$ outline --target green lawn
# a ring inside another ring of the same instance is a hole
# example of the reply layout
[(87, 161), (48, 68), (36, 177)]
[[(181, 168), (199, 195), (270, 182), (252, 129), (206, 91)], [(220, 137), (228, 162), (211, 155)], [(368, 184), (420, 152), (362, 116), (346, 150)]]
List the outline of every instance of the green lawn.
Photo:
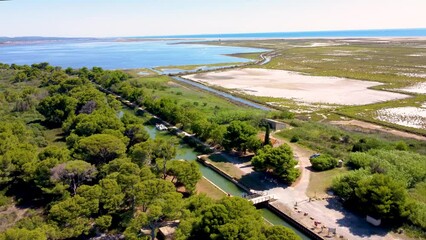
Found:
[(326, 197), (328, 189), (331, 187), (333, 179), (337, 176), (344, 173), (348, 171), (346, 168), (336, 168), (331, 170), (320, 172), (311, 172), (309, 185), (306, 193), (308, 197), (315, 197), (319, 198)]
[(265, 111), (255, 109), (241, 105), (236, 104), (228, 100), (197, 88), (174, 80), (166, 76), (159, 77), (146, 77), (140, 78), (136, 81), (142, 84), (156, 87), (150, 91), (152, 95), (159, 98), (165, 97), (170, 98), (177, 102), (182, 106), (199, 110), (211, 118), (218, 117), (223, 117), (241, 115), (254, 116), (258, 115), (262, 116), (266, 114)]
[(216, 199), (220, 199), (227, 195), (222, 191), (212, 184), (207, 180), (205, 178), (201, 178), (197, 184), (196, 186), (196, 190), (198, 194), (205, 194), (211, 198)]

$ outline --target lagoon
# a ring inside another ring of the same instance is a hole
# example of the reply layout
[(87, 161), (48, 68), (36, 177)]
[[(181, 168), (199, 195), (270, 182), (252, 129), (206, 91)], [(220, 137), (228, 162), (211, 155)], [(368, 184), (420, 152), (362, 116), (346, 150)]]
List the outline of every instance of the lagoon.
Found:
[(248, 53), (266, 51), (262, 49), (219, 46), (215, 46), (196, 44), (175, 44), (186, 40), (169, 40), (122, 42), (113, 40), (95, 41), (70, 41), (51, 42), (47, 42), (35, 44), (15, 45), (0, 45), (0, 62), (11, 64), (13, 63), (21, 65), (26, 64), (30, 65), (34, 63), (47, 62), (54, 66), (69, 67), (75, 68), (99, 66), (105, 69), (118, 69), (151, 68), (161, 66), (168, 66), (195, 65), (240, 62), (247, 62), (251, 60), (228, 56), (228, 54), (239, 53)]

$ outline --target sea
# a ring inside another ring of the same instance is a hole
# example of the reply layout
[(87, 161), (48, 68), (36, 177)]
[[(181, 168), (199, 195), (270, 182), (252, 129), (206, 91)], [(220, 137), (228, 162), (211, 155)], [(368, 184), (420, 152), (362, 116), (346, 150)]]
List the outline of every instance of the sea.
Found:
[(166, 37), (171, 38), (190, 38), (223, 39), (243, 39), (252, 38), (256, 39), (279, 38), (287, 39), (288, 38), (361, 38), (372, 37), (370, 38), (379, 37), (426, 37), (426, 28), (414, 28), (410, 29), (385, 29), (363, 30), (346, 30), (324, 31), (312, 31), (290, 32), (280, 32), (258, 33), (241, 33), (219, 34), (209, 34), (187, 35), (154, 36), (157, 38), (162, 38)]
[[(419, 29), (368, 30), (334, 31), (297, 32), (257, 33), (217, 34), (166, 36), (132, 37), (122, 38), (56, 38), (28, 37), (14, 38), (0, 37), (0, 63), (30, 64), (42, 62), (48, 62), (52, 65), (56, 66), (77, 68), (98, 66), (107, 69), (152, 68), (162, 66), (174, 66), (245, 62), (250, 60), (228, 55), (236, 53), (242, 53), (265, 52), (265, 49), (205, 45), (201, 44), (187, 44), (194, 41), (224, 40), (239, 39), (314, 38), (348, 38), (371, 37), (426, 37), (426, 28)], [(186, 44), (178, 44), (186, 41)]]

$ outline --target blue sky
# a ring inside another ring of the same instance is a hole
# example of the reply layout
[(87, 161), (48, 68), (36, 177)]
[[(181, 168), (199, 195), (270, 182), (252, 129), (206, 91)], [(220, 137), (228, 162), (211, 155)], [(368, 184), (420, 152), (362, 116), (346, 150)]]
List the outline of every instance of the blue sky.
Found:
[(185, 34), (224, 33), (270, 32), (333, 30), (406, 28), (426, 28), (426, 0), (148, 0), (12, 0), (10, 1), (0, 1), (0, 36), (90, 36), (99, 37), (122, 36), (178, 35)]

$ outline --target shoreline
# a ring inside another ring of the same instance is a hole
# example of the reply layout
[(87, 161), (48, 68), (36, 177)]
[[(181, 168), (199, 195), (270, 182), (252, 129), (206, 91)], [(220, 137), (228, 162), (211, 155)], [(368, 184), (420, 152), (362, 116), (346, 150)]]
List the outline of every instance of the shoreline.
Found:
[[(218, 37), (175, 37), (152, 37), (148, 38), (142, 37), (123, 37), (87, 38), (83, 37), (79, 38), (68, 37), (59, 37), (52, 39), (52, 37), (39, 37), (32, 39), (29, 37), (5, 37), (4, 41), (0, 36), (0, 46), (28, 45), (41, 44), (69, 43), (72, 42), (114, 42), (118, 43), (139, 42), (162, 41), (190, 41), (188, 42), (178, 42), (172, 44), (203, 44), (212, 42), (216, 42), (219, 40), (224, 42), (233, 41), (246, 41), (269, 40), (344, 40), (348, 41), (365, 40), (394, 41), (422, 41), (426, 40), (426, 36), (390, 36), (386, 37), (374, 36), (359, 36), (329, 37), (325, 36), (299, 37), (222, 37), (218, 36)], [(22, 39), (20, 38), (28, 38), (28, 40)]]

